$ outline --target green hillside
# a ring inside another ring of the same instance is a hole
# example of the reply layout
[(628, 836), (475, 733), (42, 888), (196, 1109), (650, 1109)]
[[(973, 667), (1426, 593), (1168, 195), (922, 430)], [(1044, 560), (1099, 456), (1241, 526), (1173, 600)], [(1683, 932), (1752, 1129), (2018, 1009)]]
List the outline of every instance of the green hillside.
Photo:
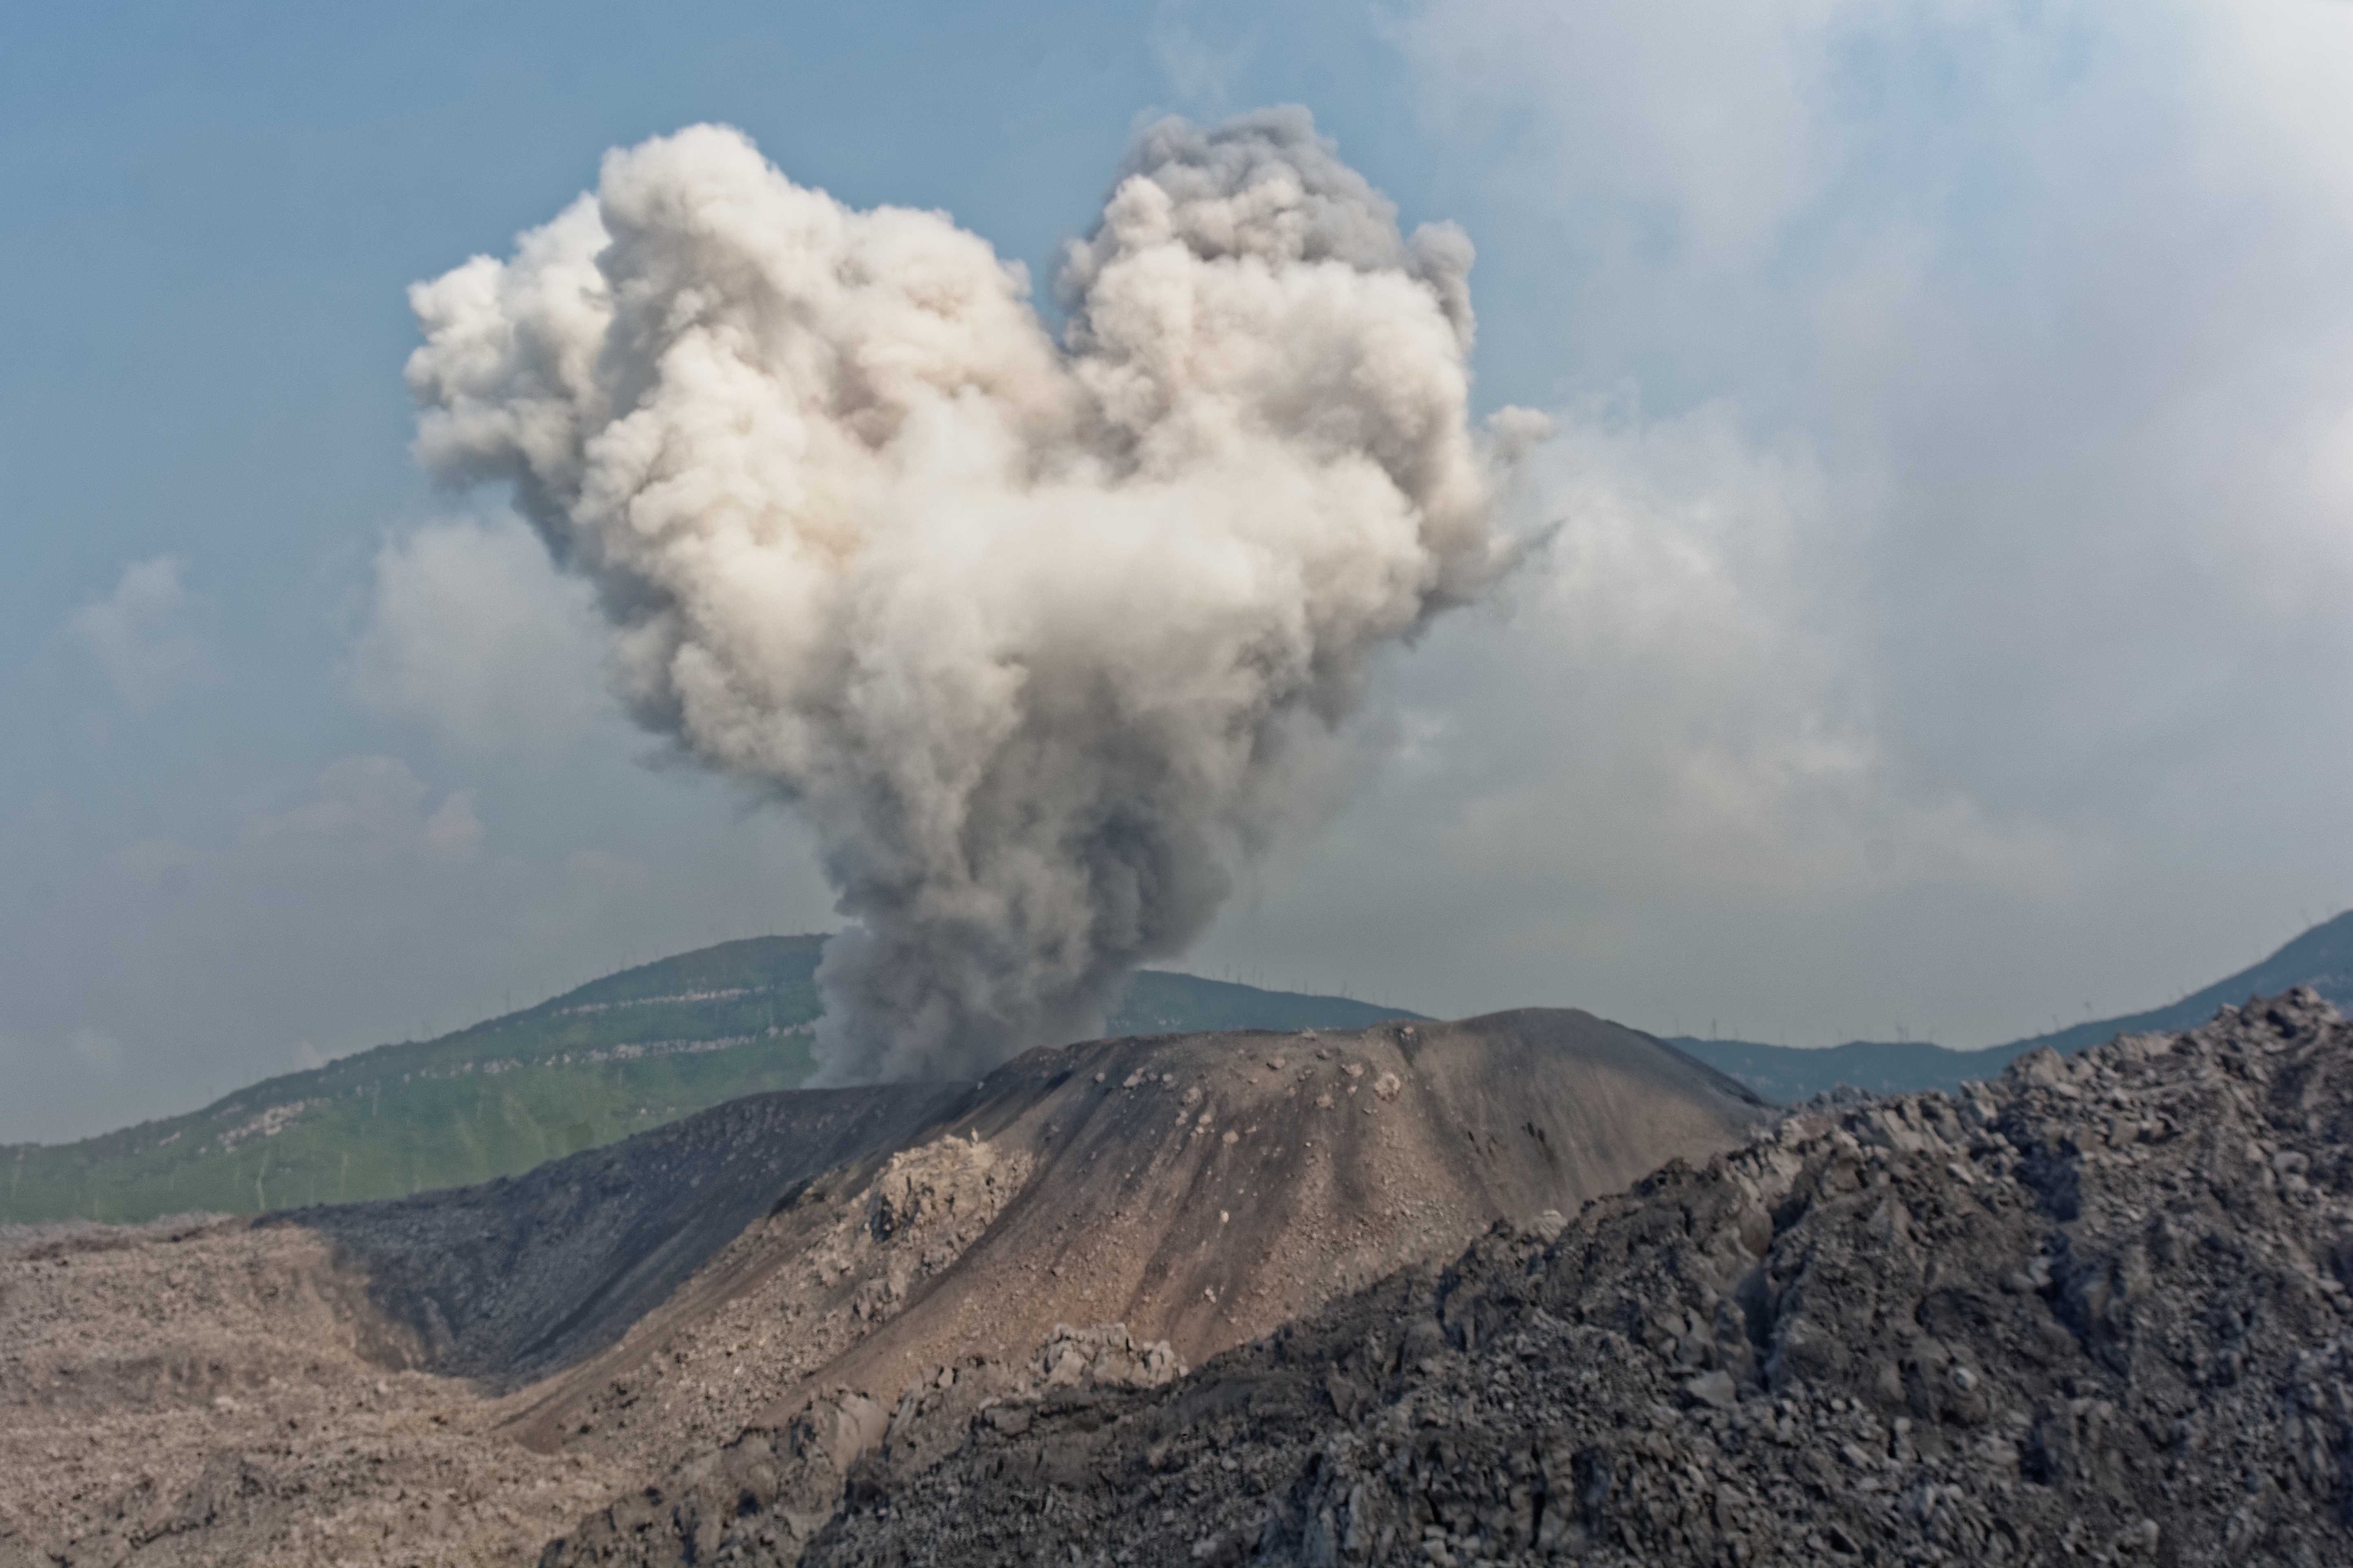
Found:
[(1671, 1043), (1767, 1097), (1791, 1103), (1842, 1085), (1878, 1094), (1946, 1088), (1997, 1075), (2021, 1054), (2047, 1045), (2065, 1054), (2124, 1034), (2184, 1030), (2210, 1019), (2220, 1007), (2255, 996), (2273, 996), (2299, 985), (2312, 987), (2341, 1010), (2353, 1010), (2353, 910), (2306, 931), (2258, 963), (2167, 1005), (2136, 1013), (2093, 1022), (1981, 1050), (1963, 1052), (1922, 1043), (1853, 1042), (1830, 1048), (1801, 1049), (1747, 1042), (1674, 1038)]
[(241, 1212), (395, 1195), (521, 1172), (546, 1159), (613, 1140), (742, 1094), (793, 1086), (809, 1071), (809, 1029), (819, 1010), (812, 977), (823, 938), (796, 937), (732, 942), (610, 975), (536, 1006), (432, 1040), (385, 1045), (248, 1086), (199, 1110), (61, 1146), (0, 1147), (0, 1221), (78, 1217), (122, 1222), (187, 1210)]
[[(800, 936), (730, 942), (609, 975), (537, 1006), (429, 1041), (389, 1044), (247, 1087), (199, 1110), (65, 1145), (0, 1145), (0, 1223), (78, 1217), (121, 1223), (191, 1210), (238, 1213), (391, 1196), (515, 1175), (548, 1159), (611, 1141), (740, 1096), (797, 1086), (811, 1070), (810, 1037), (820, 1006), (813, 977), (825, 938)], [(1236, 1028), (1347, 1028), (1409, 1014), (1341, 998), (1303, 996), (1151, 970), (1138, 976), (1108, 1025), (1113, 1034)]]

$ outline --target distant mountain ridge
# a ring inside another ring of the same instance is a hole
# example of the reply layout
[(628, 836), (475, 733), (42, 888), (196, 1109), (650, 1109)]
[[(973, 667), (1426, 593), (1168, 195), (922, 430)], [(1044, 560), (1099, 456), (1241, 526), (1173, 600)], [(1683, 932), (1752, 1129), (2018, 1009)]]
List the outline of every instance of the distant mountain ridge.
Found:
[[(435, 1039), (393, 1044), (252, 1085), (195, 1111), (62, 1145), (0, 1145), (0, 1224), (80, 1217), (119, 1223), (195, 1210), (239, 1213), (387, 1197), (517, 1175), (548, 1159), (600, 1146), (742, 1096), (798, 1086), (811, 1071), (810, 1033), (821, 1009), (814, 977), (826, 937), (804, 934), (727, 942), (610, 974), (533, 1006)], [(1878, 1094), (1947, 1087), (1998, 1075), (2014, 1057), (2042, 1044), (2067, 1054), (2116, 1035), (2192, 1027), (2225, 1003), (2306, 985), (2353, 1012), (2353, 910), (2303, 933), (2262, 961), (2165, 1006), (1968, 1053), (1921, 1043), (1857, 1042), (1821, 1050), (1676, 1036), (1668, 1043), (1768, 1098), (1792, 1103), (1842, 1085)], [(1111, 1036), (1251, 1029), (1353, 1029), (1420, 1015), (1346, 998), (1284, 992), (1166, 971), (1140, 971), (1104, 1030)]]
[(2067, 1054), (2124, 1034), (2178, 1031), (2201, 1024), (2223, 1005), (2308, 985), (2343, 1011), (2353, 1012), (2353, 911), (2347, 911), (2301, 934), (2263, 960), (2170, 1004), (2144, 1012), (2090, 1022), (1977, 1051), (1959, 1051), (1926, 1043), (1853, 1042), (1829, 1048), (1793, 1048), (1750, 1042), (1675, 1037), (1669, 1042), (1766, 1096), (1790, 1103), (1843, 1086), (1873, 1093), (1901, 1093), (1945, 1087), (1995, 1076), (2018, 1056), (2044, 1045)]
[[(120, 1223), (195, 1210), (243, 1213), (396, 1196), (519, 1174), (550, 1159), (600, 1146), (740, 1097), (798, 1086), (811, 1072), (810, 1038), (822, 1007), (814, 980), (826, 936), (800, 935), (734, 940), (615, 972), (533, 1006), (430, 1040), (391, 1044), (249, 1086), (199, 1109), (62, 1145), (0, 1145), (0, 1224), (78, 1217)], [(1238, 1029), (1355, 1028), (1419, 1015), (1345, 998), (1282, 992), (1164, 971), (1140, 972), (1106, 1026), (1112, 1035)]]

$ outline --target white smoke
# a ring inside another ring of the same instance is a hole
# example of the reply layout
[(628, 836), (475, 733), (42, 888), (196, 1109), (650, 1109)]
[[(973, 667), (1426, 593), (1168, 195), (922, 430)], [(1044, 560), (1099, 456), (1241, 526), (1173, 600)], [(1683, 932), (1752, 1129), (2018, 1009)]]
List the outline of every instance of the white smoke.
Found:
[(936, 212), (851, 209), (785, 178), (737, 132), (702, 125), (606, 156), (599, 185), (501, 260), (480, 257), (411, 292), (427, 340), (409, 363), (423, 462), (448, 482), (506, 481), (559, 561), (587, 575), (616, 632), (623, 695), (637, 718), (706, 763), (789, 800), (814, 825), (850, 930), (828, 948), (819, 1070), (830, 1082), (971, 1073), (1029, 1045), (1084, 1033), (1136, 964), (1180, 951), (1207, 927), (1240, 865), (1281, 823), (1300, 756), (1356, 705), (1371, 654), (1488, 585), (1510, 553), (1491, 522), (1500, 474), (1534, 420), (1514, 413), (1477, 437), (1467, 420), (1470, 243), (1450, 225), (1399, 235), (1393, 208), (1292, 110), (1257, 113), (1208, 131), (1170, 120), (1141, 136), (1092, 237), (1071, 247), (1059, 289), (1069, 320), (1059, 344), (1032, 310), (1024, 272)]

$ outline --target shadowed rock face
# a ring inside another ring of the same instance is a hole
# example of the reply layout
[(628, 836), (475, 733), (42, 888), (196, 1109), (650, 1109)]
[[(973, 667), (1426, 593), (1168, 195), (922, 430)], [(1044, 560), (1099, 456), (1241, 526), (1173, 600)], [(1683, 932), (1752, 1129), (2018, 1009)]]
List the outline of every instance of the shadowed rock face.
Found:
[(296, 1211), (259, 1222), (311, 1231), (332, 1242), (343, 1262), (367, 1279), (369, 1297), (390, 1320), (406, 1330), (404, 1361), (430, 1371), (478, 1376), (509, 1386), (566, 1366), (612, 1343), (797, 1183), (839, 1166), (873, 1160), (972, 1097), (968, 1086), (923, 1085), (784, 1092), (746, 1097), (617, 1144), (545, 1164), (521, 1177), (382, 1202)]

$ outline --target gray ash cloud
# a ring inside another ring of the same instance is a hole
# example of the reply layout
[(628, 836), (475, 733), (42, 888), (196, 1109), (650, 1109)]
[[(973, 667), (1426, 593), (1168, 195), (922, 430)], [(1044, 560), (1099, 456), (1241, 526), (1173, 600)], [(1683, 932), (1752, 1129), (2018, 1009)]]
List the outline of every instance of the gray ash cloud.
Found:
[(1469, 241), (1447, 225), (1400, 234), (1392, 205), (1336, 157), (1303, 111), (1270, 111), (1208, 129), (1166, 121), (1139, 136), (1092, 235), (1070, 247), (1056, 287), (1069, 318), (1059, 339), (1039, 319), (1024, 272), (937, 212), (852, 208), (788, 180), (735, 131), (702, 125), (607, 155), (598, 186), (500, 260), (481, 256), (411, 292), (426, 340), (409, 363), (423, 463), (449, 483), (505, 482), (557, 560), (591, 579), (612, 635), (617, 684), (638, 723), (805, 816), (852, 928), (827, 955), (819, 1072), (830, 1082), (970, 1074), (1031, 1044), (1086, 1033), (1135, 965), (1180, 952), (1209, 926), (1239, 867), (1326, 794), (1300, 788), (1361, 697), (1371, 656), (1489, 585), (1512, 553), (1493, 522), (1503, 474), (1538, 421), (1515, 411), (1476, 431), (1468, 417)]

